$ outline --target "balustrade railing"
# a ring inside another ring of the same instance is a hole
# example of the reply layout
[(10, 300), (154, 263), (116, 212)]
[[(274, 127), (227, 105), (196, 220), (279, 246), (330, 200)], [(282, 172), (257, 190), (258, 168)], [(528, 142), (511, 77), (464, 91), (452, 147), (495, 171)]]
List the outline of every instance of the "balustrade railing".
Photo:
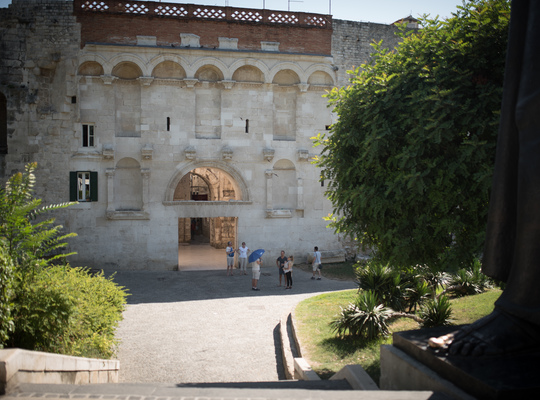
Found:
[(151, 1), (129, 1), (107, 0), (74, 0), (75, 12), (89, 12), (134, 15), (144, 15), (158, 17), (168, 17), (185, 19), (236, 22), (261, 23), (280, 25), (290, 25), (306, 27), (331, 28), (332, 17), (329, 15), (259, 9), (252, 9), (186, 4), (166, 3)]

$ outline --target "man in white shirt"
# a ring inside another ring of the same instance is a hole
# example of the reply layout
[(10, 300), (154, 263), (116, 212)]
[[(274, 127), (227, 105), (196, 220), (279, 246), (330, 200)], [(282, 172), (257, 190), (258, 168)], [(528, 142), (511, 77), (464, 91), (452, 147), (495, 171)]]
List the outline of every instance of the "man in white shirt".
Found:
[(238, 258), (240, 266), (240, 274), (247, 275), (247, 273), (246, 268), (247, 270), (248, 253), (251, 251), (247, 247), (245, 242), (242, 242), (241, 248), (237, 249), (238, 254)]

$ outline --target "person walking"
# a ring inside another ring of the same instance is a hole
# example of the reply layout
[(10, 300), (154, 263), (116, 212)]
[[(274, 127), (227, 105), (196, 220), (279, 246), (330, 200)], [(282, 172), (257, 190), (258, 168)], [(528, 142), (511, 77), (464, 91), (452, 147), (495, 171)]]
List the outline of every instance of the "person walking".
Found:
[(294, 258), (291, 254), (288, 258), (288, 260), (285, 264), (284, 269), (286, 280), (286, 285), (285, 289), (292, 289), (292, 269), (294, 261)]
[(258, 258), (253, 264), (252, 271), (252, 290), (257, 291), (259, 291), (258, 285), (258, 281), (260, 277), (260, 270), (262, 262), (262, 258)]
[(247, 275), (247, 271), (246, 270), (247, 268), (248, 254), (250, 251), (245, 242), (242, 242), (242, 246), (237, 249), (238, 255), (238, 259), (240, 266), (239, 265), (240, 270), (240, 274)]
[(230, 240), (226, 248), (227, 262), (227, 276), (233, 276), (234, 258), (234, 249)]
[(279, 285), (281, 288), (282, 284), (282, 278), (285, 274), (284, 270), (284, 266), (287, 261), (288, 261), (284, 251), (283, 249), (281, 252), (280, 258), (279, 256), (276, 260), (276, 264), (278, 268), (279, 281)]
[[(314, 249), (313, 259), (312, 266), (313, 275), (311, 278), (312, 280), (317, 279), (317, 280), (321, 280), (321, 271), (320, 273), (321, 267), (321, 254), (317, 246), (315, 246)], [(318, 272), (318, 276), (319, 277), (315, 278), (316, 274), (317, 271)]]

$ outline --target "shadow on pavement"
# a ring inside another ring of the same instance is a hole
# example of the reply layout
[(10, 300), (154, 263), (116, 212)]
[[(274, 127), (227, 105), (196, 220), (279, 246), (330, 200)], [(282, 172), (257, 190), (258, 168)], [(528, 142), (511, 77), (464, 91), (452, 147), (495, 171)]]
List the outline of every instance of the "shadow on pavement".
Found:
[(262, 268), (259, 283), (260, 292), (251, 290), (251, 269), (247, 275), (238, 275), (237, 269), (234, 276), (226, 276), (226, 270), (192, 271), (119, 271), (114, 274), (114, 282), (128, 289), (128, 304), (155, 303), (164, 303), (241, 297), (286, 295), (327, 292), (358, 288), (354, 282), (329, 280), (323, 277), (322, 280), (311, 280), (311, 274), (298, 269), (293, 272), (293, 288), (288, 290), (278, 286), (279, 280), (277, 268)]

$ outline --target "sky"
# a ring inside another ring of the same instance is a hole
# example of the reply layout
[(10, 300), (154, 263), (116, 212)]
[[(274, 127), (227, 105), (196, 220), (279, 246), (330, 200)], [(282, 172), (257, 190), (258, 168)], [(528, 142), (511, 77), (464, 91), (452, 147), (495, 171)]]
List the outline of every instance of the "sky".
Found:
[[(219, 6), (227, 6), (242, 8), (270, 9), (288, 11), (286, 10), (325, 14), (331, 14), (337, 19), (389, 24), (410, 15), (417, 17), (427, 13), (432, 17), (439, 16), (440, 20), (450, 17), (458, 5), (462, 5), (462, 0), (301, 0), (186, 0), (169, 0), (162, 2)], [(0, 7), (7, 7), (11, 0), (0, 0)]]

